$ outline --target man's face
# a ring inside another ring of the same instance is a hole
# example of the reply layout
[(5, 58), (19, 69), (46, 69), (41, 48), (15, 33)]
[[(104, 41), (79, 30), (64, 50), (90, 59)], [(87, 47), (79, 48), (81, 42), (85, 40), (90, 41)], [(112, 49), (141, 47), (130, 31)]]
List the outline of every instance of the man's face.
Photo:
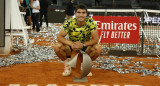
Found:
[(71, 2), (74, 2), (74, 0), (71, 0)]
[(84, 9), (77, 9), (77, 12), (75, 12), (76, 17), (78, 22), (82, 22), (86, 20), (85, 19), (87, 15), (86, 10)]

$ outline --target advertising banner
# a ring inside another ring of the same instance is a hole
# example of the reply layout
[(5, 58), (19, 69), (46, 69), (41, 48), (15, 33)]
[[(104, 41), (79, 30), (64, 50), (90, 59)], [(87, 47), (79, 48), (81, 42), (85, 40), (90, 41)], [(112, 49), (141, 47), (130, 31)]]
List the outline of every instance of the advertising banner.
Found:
[(92, 18), (96, 21), (98, 28), (98, 33), (101, 40), (100, 43), (127, 43), (134, 44), (139, 42), (139, 28), (140, 18), (138, 17), (131, 17), (125, 16), (127, 17), (117, 16), (93, 16)]

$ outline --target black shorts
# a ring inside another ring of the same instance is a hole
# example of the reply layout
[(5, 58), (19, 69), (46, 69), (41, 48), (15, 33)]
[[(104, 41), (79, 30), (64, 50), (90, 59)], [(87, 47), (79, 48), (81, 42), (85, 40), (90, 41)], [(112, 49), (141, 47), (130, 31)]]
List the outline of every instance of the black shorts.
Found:
[[(85, 52), (87, 48), (87, 45), (85, 48), (84, 46), (81, 50)], [(71, 46), (69, 46), (72, 53), (73, 50)], [(67, 56), (67, 58), (70, 58), (70, 56)]]
[[(81, 50), (85, 52), (87, 48), (87, 45), (85, 48), (84, 46)], [(72, 53), (73, 50), (71, 46), (69, 46)]]
[(31, 9), (27, 8), (26, 11), (26, 16), (31, 16)]

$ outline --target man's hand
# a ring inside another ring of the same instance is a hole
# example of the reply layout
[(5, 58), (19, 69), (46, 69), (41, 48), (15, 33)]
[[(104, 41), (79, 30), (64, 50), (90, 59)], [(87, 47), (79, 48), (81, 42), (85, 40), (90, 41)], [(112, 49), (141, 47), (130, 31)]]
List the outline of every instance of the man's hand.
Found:
[(83, 43), (82, 43), (78, 41), (77, 41), (75, 42), (74, 42), (76, 46), (78, 49), (82, 49), (83, 47)]
[(71, 48), (74, 50), (78, 50), (78, 48), (74, 42), (71, 44)]

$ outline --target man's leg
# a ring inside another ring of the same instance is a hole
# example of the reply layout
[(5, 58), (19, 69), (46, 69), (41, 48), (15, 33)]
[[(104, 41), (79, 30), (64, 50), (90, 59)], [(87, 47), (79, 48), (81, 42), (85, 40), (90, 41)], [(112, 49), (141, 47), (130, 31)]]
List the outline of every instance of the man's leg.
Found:
[(62, 74), (62, 76), (69, 76), (71, 73), (71, 68), (69, 64), (68, 65), (69, 59), (66, 58), (71, 55), (71, 51), (69, 47), (70, 46), (64, 45), (61, 43), (57, 42), (56, 44), (55, 42), (54, 49), (54, 50), (58, 57), (63, 61), (64, 61), (64, 66), (65, 64), (64, 71)]
[(31, 26), (32, 25), (31, 20), (32, 22), (31, 17), (32, 16), (27, 16), (28, 21), (28, 25)]
[(97, 0), (95, 0), (95, 7), (97, 3)]
[(92, 46), (88, 46), (87, 50), (86, 48), (86, 53), (91, 57), (92, 61), (96, 60), (96, 57), (97, 59), (100, 54), (102, 49), (100, 45), (96, 44)]
[(33, 26), (33, 32), (35, 29), (35, 14), (34, 12), (32, 16)]
[(48, 22), (47, 11), (44, 12), (44, 17), (46, 22), (47, 28), (48, 26)]
[(39, 22), (38, 24), (39, 18), (39, 13), (35, 13), (35, 18), (36, 30), (38, 33), (40, 31), (39, 26)]
[(71, 55), (71, 51), (69, 47), (69, 46), (61, 44), (63, 43), (58, 42), (56, 44), (55, 42), (54, 49), (54, 50), (58, 57), (63, 61), (64, 61), (68, 58), (66, 57)]
[(43, 12), (41, 10), (40, 15), (40, 28), (42, 26), (42, 22)]

